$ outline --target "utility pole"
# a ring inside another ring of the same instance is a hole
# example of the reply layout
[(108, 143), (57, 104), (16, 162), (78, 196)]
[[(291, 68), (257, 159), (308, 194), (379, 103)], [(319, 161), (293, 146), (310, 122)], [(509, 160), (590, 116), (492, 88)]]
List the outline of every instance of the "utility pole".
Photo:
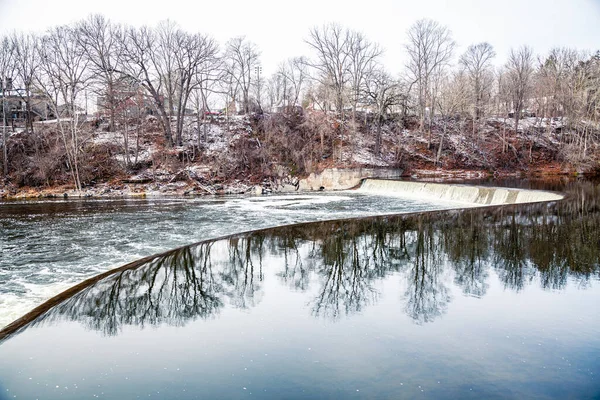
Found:
[(255, 70), (257, 83), (257, 102), (261, 113), (263, 112), (262, 108), (261, 99), (261, 82), (260, 78), (262, 71), (262, 67), (260, 66), (255, 66)]

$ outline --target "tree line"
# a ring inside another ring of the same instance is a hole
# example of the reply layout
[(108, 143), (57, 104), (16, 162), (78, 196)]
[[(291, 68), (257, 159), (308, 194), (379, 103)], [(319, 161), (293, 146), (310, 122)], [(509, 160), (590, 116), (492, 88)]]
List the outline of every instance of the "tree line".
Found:
[[(78, 167), (82, 147), (81, 136), (89, 97), (96, 100), (107, 121), (110, 131), (118, 131), (134, 117), (139, 125), (143, 114), (148, 111), (157, 116), (167, 146), (183, 145), (184, 115), (196, 114), (198, 125), (197, 141), (201, 142), (200, 125), (218, 104), (226, 114), (273, 111), (292, 112), (302, 107), (319, 110), (337, 119), (340, 160), (344, 143), (356, 146), (357, 117), (369, 113), (375, 123), (375, 153), (379, 153), (381, 145), (381, 127), (391, 115), (417, 118), (419, 131), (428, 136), (428, 146), (432, 145), (436, 118), (470, 120), (473, 138), (483, 135), (482, 121), (491, 116), (514, 119), (513, 131), (519, 131), (519, 120), (528, 115), (541, 119), (559, 118), (572, 135), (569, 139), (584, 157), (598, 130), (600, 111), (600, 52), (592, 54), (570, 48), (557, 48), (542, 56), (536, 56), (532, 48), (525, 46), (511, 50), (506, 63), (500, 67), (493, 65), (496, 54), (492, 45), (485, 42), (470, 45), (463, 54), (456, 54), (456, 44), (448, 27), (427, 19), (416, 21), (407, 31), (405, 45), (407, 65), (397, 65), (393, 74), (382, 63), (383, 49), (361, 32), (334, 23), (312, 28), (304, 39), (313, 53), (283, 60), (271, 76), (263, 78), (259, 46), (245, 37), (234, 37), (222, 45), (209, 35), (185, 31), (172, 21), (164, 21), (155, 26), (134, 27), (115, 23), (101, 15), (91, 15), (86, 19), (69, 25), (54, 27), (41, 34), (18, 32), (0, 38), (0, 75), (2, 79), (3, 117), (3, 166), (5, 177), (8, 173), (7, 126), (10, 112), (4, 102), (5, 94), (16, 93), (25, 105), (25, 130), (33, 132), (36, 96), (46, 100), (51, 115), (55, 116), (75, 186), (81, 189)], [(446, 128), (445, 121), (439, 137), (439, 153), (442, 148)], [(502, 135), (503, 151), (508, 150), (505, 127)]]

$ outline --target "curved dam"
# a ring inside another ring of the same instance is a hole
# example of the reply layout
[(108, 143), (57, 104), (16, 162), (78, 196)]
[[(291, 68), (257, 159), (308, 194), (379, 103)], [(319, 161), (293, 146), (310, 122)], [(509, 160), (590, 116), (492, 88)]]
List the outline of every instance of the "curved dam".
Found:
[(459, 203), (484, 206), (489, 205), (518, 204), (560, 200), (565, 197), (560, 194), (546, 191), (495, 187), (474, 186), (468, 185), (404, 181), (367, 178), (363, 181), (358, 191), (370, 194), (384, 194), (388, 196), (394, 196), (434, 201), (450, 201)]

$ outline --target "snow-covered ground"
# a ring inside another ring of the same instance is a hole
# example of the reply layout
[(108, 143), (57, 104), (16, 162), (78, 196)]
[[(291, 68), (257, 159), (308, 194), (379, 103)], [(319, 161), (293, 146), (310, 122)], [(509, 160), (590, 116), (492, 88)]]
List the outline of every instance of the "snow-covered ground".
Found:
[[(519, 132), (525, 132), (533, 128), (547, 130), (560, 129), (564, 127), (566, 123), (565, 118), (549, 118), (529, 117), (525, 117), (519, 120), (518, 129)], [(487, 122), (495, 122), (503, 124), (506, 124), (507, 128), (514, 129), (514, 119), (510, 118), (505, 118), (491, 117), (487, 119)]]

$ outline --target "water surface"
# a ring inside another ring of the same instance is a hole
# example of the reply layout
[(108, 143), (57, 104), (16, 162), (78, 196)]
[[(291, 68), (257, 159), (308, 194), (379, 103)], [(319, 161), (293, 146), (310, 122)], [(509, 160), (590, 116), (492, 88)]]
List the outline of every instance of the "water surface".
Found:
[(173, 250), (151, 260), (111, 274), (67, 298), (0, 343), (0, 392), (9, 398), (71, 399), (90, 398), (152, 398), (187, 399), (205, 398), (264, 399), (357, 398), (392, 399), (403, 398), (462, 399), (501, 398), (594, 399), (600, 395), (600, 273), (600, 187), (588, 181), (566, 185), (567, 199), (559, 202), (305, 224), (259, 231)]
[(448, 208), (463, 206), (459, 203), (421, 201), (381, 196), (370, 196), (350, 191), (344, 192), (274, 196), (178, 199), (80, 200), (0, 202), (0, 328), (53, 296), (85, 279), (131, 261), (177, 247), (216, 237), (249, 230), (301, 222)]

